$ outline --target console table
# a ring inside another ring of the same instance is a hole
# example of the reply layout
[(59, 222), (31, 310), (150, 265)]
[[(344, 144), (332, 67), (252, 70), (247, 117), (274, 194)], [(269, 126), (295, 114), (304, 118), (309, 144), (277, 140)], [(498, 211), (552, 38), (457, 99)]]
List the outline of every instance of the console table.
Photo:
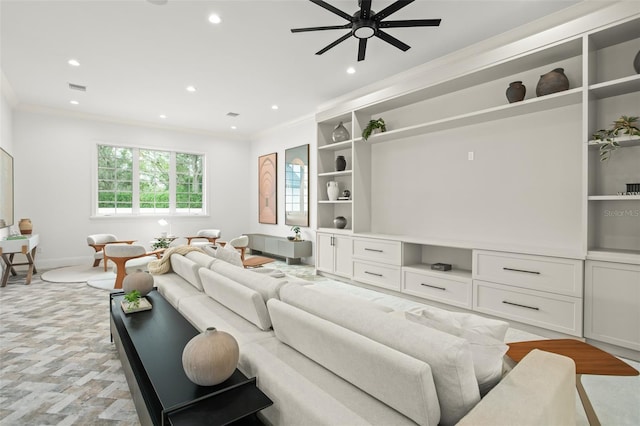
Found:
[(123, 293), (110, 293), (110, 311), (112, 339), (115, 343), (141, 424), (146, 425), (224, 425), (242, 420), (259, 423), (254, 414), (271, 405), (272, 401), (257, 388), (255, 378), (249, 379), (238, 370), (223, 383), (213, 386), (200, 386), (190, 381), (184, 372), (182, 364), (182, 353), (186, 344), (199, 333), (181, 314), (155, 290), (146, 296), (153, 306), (151, 310), (128, 314), (122, 311), (120, 303), (123, 299)]
[[(0, 287), (5, 287), (7, 283), (10, 274), (17, 275), (14, 266), (28, 265), (25, 283), (30, 285), (33, 273), (37, 273), (34, 260), (36, 253), (36, 249), (39, 242), (39, 234), (31, 234), (27, 238), (13, 239), (8, 239), (0, 240), (0, 255), (5, 263), (5, 267)], [(14, 256), (18, 253), (24, 254), (28, 262), (14, 263)]]
[(311, 241), (291, 241), (286, 238), (282, 237), (273, 236), (265, 234), (246, 234), (249, 238), (249, 247), (253, 253), (261, 254), (266, 253), (286, 258), (287, 264), (296, 264), (300, 263), (300, 258), (312, 256), (312, 246)]

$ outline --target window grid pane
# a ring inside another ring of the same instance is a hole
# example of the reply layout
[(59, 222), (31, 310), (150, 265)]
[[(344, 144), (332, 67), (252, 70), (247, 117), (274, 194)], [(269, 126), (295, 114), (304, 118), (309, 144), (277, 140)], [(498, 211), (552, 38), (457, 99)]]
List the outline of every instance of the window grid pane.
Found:
[(125, 148), (108, 146), (98, 146), (98, 214), (127, 214), (131, 212), (131, 191), (133, 175), (133, 150), (129, 148)]

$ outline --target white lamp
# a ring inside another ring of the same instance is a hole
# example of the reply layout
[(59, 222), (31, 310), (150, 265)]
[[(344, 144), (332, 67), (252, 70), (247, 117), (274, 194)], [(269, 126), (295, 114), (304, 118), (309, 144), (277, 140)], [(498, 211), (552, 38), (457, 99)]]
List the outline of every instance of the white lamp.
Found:
[(169, 232), (168, 236), (170, 237), (173, 236), (171, 228), (171, 223), (163, 218), (159, 220), (158, 219), (158, 223), (163, 227), (168, 225), (169, 227)]

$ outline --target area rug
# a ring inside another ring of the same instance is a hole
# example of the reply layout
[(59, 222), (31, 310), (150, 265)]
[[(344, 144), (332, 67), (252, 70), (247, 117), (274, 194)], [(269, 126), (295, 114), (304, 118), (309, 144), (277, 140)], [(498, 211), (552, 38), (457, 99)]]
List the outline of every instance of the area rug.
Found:
[(112, 270), (107, 272), (103, 272), (99, 274), (95, 274), (86, 280), (88, 286), (99, 289), (103, 290), (112, 291), (122, 291), (120, 290), (114, 290), (116, 275)]
[(72, 266), (50, 270), (42, 273), (41, 278), (44, 281), (55, 283), (80, 283), (85, 282), (92, 277), (104, 271), (103, 266), (93, 267), (90, 265), (78, 265)]

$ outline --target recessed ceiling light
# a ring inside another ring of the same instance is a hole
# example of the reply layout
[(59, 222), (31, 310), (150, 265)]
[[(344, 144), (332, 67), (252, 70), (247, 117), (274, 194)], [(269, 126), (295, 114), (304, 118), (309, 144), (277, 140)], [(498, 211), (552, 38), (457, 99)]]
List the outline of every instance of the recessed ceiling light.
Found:
[(278, 110), (279, 109), (278, 105), (273, 104), (271, 108), (274, 110)]
[(78, 60), (74, 59), (70, 59), (69, 61), (68, 59), (68, 64), (72, 66), (76, 67), (80, 66), (80, 64)]
[(348, 68), (347, 68), (346, 72), (349, 74), (354, 74), (356, 71), (354, 67), (350, 67)]
[(235, 130), (238, 128), (235, 126), (231, 126), (231, 129)]
[(164, 114), (160, 114), (159, 116), (161, 119), (165, 119), (168, 117)]
[(74, 105), (78, 105), (80, 103), (76, 100), (71, 100), (70, 103)]
[(187, 91), (191, 92), (195, 92), (196, 90), (196, 88), (194, 86), (190, 85), (191, 86), (187, 86), (186, 89)]
[(209, 22), (214, 23), (212, 24), (217, 24), (221, 23), (221, 17), (216, 14), (211, 14), (208, 18)]

